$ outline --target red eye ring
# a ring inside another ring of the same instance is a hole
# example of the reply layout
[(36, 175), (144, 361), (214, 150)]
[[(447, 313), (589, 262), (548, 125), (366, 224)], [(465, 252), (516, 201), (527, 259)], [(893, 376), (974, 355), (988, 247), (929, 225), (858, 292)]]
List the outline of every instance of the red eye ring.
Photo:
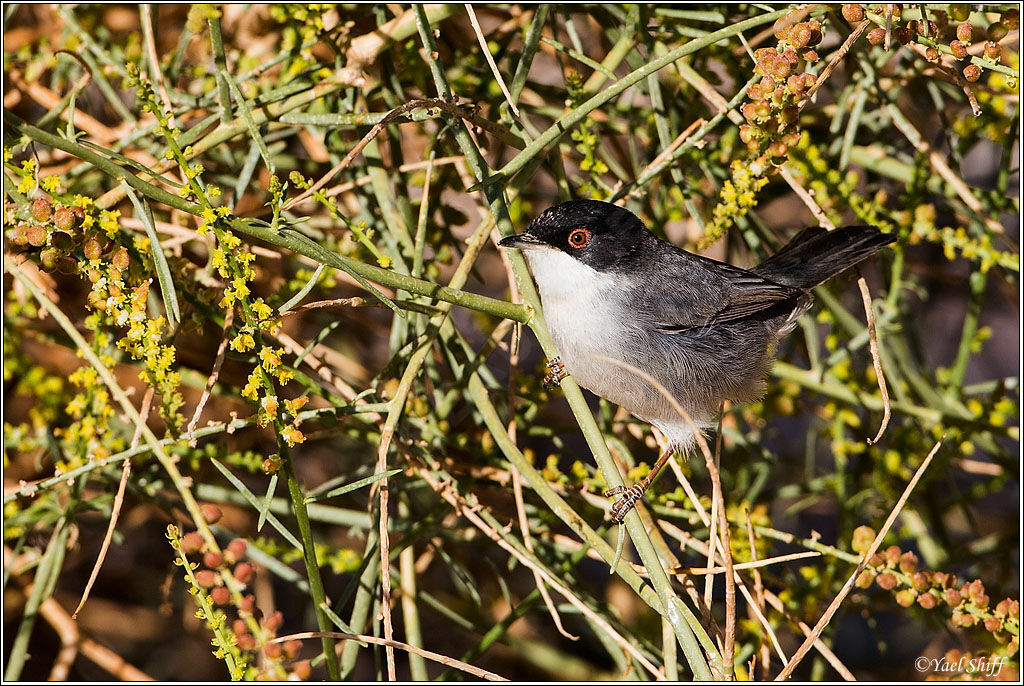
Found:
[(568, 237), (568, 243), (570, 247), (577, 249), (587, 246), (591, 240), (591, 233), (589, 229), (581, 227), (573, 230)]

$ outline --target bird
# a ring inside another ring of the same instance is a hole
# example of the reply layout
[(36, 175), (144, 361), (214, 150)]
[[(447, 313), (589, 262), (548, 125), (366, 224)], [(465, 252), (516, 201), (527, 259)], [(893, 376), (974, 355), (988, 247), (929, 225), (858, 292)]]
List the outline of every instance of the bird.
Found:
[[(792, 331), (814, 300), (810, 290), (862, 261), (896, 239), (872, 226), (856, 225), (828, 230), (818, 226), (804, 229), (764, 262), (748, 270), (687, 251), (659, 238), (630, 210), (604, 201), (580, 199), (555, 204), (536, 217), (523, 232), (500, 239), (499, 246), (521, 250), (538, 288), (544, 317), (558, 355), (548, 363), (549, 378), (558, 383), (568, 374), (581, 386), (629, 411), (632, 415), (658, 428), (668, 445), (648, 475), (634, 485), (606, 490), (606, 497), (621, 496), (611, 506), (611, 518), (619, 524), (640, 499), (672, 454), (693, 448), (696, 433), (709, 431), (724, 400), (742, 404), (761, 397), (766, 391), (766, 378), (781, 338)], [(683, 407), (691, 422), (677, 410)]]

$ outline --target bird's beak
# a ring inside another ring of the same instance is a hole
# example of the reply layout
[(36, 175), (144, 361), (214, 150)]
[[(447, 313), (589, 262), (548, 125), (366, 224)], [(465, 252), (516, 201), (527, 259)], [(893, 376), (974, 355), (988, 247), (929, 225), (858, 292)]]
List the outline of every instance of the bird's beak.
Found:
[(498, 245), (505, 248), (525, 248), (542, 245), (542, 242), (530, 234), (525, 233), (508, 236), (499, 241)]

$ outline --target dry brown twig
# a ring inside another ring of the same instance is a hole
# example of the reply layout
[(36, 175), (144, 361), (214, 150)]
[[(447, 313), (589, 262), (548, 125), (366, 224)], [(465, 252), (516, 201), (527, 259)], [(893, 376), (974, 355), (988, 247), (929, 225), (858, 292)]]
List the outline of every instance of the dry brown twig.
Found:
[(883, 405), (883, 417), (877, 433), (873, 439), (868, 439), (867, 444), (872, 445), (878, 442), (888, 425), (891, 415), (891, 405), (884, 370), (881, 361), (875, 319), (870, 292), (865, 278), (859, 274), (858, 268), (858, 285), (862, 298), (868, 329), (870, 351)]
[(479, 44), (492, 73), (513, 113), (517, 119), (521, 116), (517, 106), (500, 73), (488, 48), (487, 41), (483, 34), (475, 13), (471, 4), (465, 2), (464, 6), (469, 17), (471, 25), (476, 35)]
[(594, 624), (604, 631), (606, 635), (630, 655), (653, 676), (661, 681), (665, 678), (663, 672), (650, 662), (648, 658), (611, 626), (604, 617), (595, 612), (582, 601), (556, 577), (549, 574), (529, 557), (504, 540), (476, 511), (480, 505), (474, 503), (470, 503), (447, 482), (441, 482), (428, 467), (417, 464), (412, 464), (419, 476), (459, 513), (486, 536), (528, 568), (541, 574), (547, 583)]
[(214, 364), (202, 394), (191, 419), (186, 429), (186, 434), (189, 438), (189, 446), (194, 447), (198, 444), (194, 433), (201, 415), (216, 383), (220, 370), (225, 359), (229, 337), (229, 333), (233, 324), (234, 309), (233, 307), (226, 310), (222, 337), (217, 350)]
[[(752, 570), (752, 575), (754, 582), (754, 597), (759, 611), (763, 614), (765, 610), (764, 590), (759, 569), (755, 566)], [(750, 512), (749, 507), (745, 507), (745, 520), (752, 563), (757, 561), (756, 537), (750, 519)], [(759, 649), (763, 674), (767, 677), (770, 667), (770, 650), (763, 640)], [(751, 676), (753, 677), (754, 656), (751, 656)]]

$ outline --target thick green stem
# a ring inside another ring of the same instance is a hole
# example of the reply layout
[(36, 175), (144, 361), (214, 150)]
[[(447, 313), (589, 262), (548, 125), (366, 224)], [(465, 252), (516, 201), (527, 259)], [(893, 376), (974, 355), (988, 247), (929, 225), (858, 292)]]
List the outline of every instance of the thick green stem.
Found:
[[(284, 470), (294, 515), (299, 529), (310, 592), (314, 601), (317, 623), (321, 632), (333, 631), (333, 627), (322, 607), (326, 599), (315, 551), (315, 547), (304, 495), (301, 489), (290, 458), (287, 454), (283, 444), (281, 444), (282, 469)], [(339, 681), (341, 676), (333, 639), (324, 637), (322, 643), (329, 681)]]

